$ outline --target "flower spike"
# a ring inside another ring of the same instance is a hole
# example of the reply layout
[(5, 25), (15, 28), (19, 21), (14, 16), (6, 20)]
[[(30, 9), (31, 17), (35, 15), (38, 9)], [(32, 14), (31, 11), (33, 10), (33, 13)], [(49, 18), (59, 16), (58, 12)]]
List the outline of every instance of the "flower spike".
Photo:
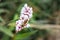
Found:
[(16, 20), (16, 32), (20, 31), (24, 28), (28, 28), (30, 25), (29, 26), (28, 22), (32, 16), (33, 11), (31, 6), (30, 8), (26, 3), (23, 8), (22, 6), (21, 13), (20, 11), (21, 15), (20, 13), (20, 18), (17, 22)]

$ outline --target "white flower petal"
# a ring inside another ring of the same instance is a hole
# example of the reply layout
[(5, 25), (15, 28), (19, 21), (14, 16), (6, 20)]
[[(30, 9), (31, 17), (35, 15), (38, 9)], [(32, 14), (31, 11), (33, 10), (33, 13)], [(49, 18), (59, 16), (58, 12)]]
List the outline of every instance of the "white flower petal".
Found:
[(24, 7), (21, 9), (21, 13), (24, 13), (25, 9)]
[(28, 24), (23, 27), (28, 28), (30, 27), (30, 24)]
[(25, 4), (24, 7), (27, 7), (27, 4)]
[(33, 13), (32, 8), (31, 6), (30, 11), (31, 15)]

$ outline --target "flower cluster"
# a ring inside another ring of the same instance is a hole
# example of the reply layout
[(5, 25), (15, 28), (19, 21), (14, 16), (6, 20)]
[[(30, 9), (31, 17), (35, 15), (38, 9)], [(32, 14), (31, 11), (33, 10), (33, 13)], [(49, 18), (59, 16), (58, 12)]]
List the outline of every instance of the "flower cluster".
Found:
[(22, 29), (27, 27), (27, 29), (30, 25), (29, 26), (28, 22), (32, 16), (33, 11), (32, 8), (33, 7), (30, 7), (26, 4), (25, 4), (21, 11), (20, 18), (17, 22), (16, 20), (16, 32), (23, 30)]

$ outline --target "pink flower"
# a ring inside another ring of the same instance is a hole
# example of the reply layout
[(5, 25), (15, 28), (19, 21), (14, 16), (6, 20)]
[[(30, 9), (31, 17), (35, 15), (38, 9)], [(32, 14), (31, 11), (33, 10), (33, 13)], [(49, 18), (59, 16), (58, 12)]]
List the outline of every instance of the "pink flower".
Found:
[(20, 20), (16, 21), (16, 32), (17, 32), (22, 30), (22, 26), (20, 25), (22, 25), (24, 21), (23, 20)]
[(21, 11), (20, 18), (17, 22), (16, 20), (16, 32), (20, 31), (24, 28), (28, 28), (30, 25), (29, 26), (28, 22), (32, 16), (33, 10), (32, 12), (32, 7), (30, 7), (26, 4), (25, 4)]
[(17, 32), (22, 30), (22, 28), (19, 24), (17, 25), (16, 26), (16, 34)]
[(27, 15), (30, 19), (32, 16), (32, 12), (33, 14), (32, 7), (27, 6), (27, 4), (25, 4), (21, 11), (21, 15), (19, 16), (23, 15)]

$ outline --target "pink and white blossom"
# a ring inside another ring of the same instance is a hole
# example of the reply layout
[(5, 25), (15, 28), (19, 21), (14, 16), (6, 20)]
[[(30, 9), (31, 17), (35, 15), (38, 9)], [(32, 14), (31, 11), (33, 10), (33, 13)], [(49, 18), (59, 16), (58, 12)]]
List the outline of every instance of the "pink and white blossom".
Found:
[(33, 11), (31, 6), (30, 8), (26, 3), (23, 8), (22, 6), (21, 13), (20, 11), (21, 15), (20, 13), (20, 18), (17, 22), (16, 20), (16, 32), (20, 31), (24, 28), (28, 28), (30, 25), (29, 26), (28, 22), (32, 16)]
[(26, 4), (25, 4), (21, 11), (21, 12), (20, 16), (24, 15), (28, 15), (30, 19), (32, 16), (32, 12), (33, 14), (32, 7), (30, 7)]

